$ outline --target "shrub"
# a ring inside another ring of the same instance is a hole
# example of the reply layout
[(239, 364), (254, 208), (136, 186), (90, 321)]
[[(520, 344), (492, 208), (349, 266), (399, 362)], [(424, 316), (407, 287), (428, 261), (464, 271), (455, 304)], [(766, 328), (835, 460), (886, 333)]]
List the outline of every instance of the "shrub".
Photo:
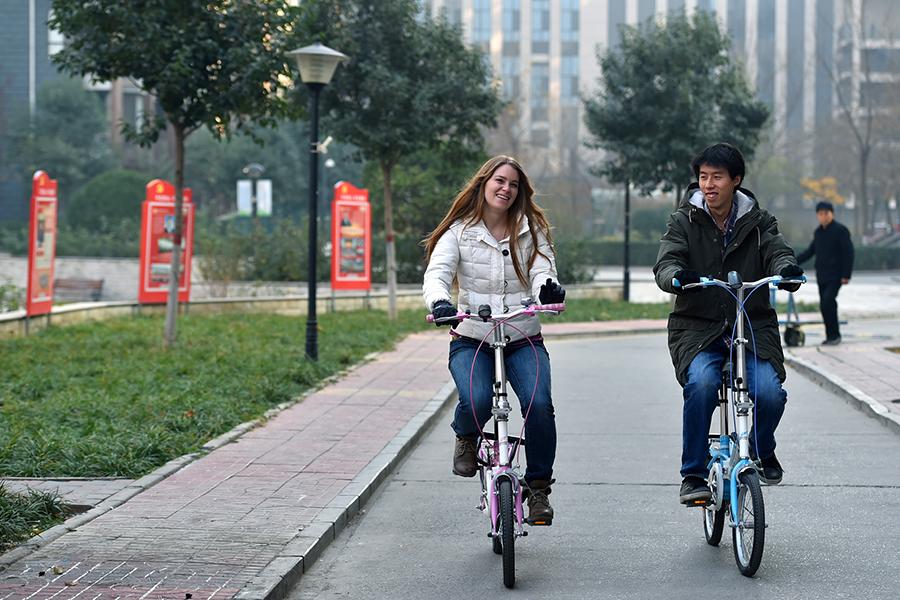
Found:
[(141, 220), (141, 205), (145, 196), (145, 186), (153, 177), (134, 171), (118, 169), (104, 172), (90, 180), (76, 192), (65, 207), (65, 223), (75, 228), (82, 228), (96, 232), (108, 232), (116, 229), (126, 222), (137, 231)]

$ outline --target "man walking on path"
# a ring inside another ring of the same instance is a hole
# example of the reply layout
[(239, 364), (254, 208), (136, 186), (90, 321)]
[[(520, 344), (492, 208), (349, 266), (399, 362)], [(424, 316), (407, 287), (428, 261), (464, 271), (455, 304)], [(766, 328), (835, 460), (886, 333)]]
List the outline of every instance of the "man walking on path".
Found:
[(798, 263), (801, 264), (816, 255), (815, 267), (820, 299), (820, 308), (826, 331), (826, 339), (822, 345), (838, 345), (841, 341), (836, 299), (841, 286), (847, 284), (850, 280), (854, 258), (854, 249), (848, 228), (834, 220), (833, 204), (826, 202), (819, 202), (816, 206), (816, 215), (820, 226), (815, 230), (813, 239), (809, 247), (798, 256)]

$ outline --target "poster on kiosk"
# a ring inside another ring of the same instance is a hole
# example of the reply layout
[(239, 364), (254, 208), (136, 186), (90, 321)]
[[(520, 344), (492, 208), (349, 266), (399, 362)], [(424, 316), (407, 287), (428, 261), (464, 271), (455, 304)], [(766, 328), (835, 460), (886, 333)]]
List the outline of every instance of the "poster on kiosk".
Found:
[(371, 216), (367, 190), (357, 188), (346, 182), (338, 182), (334, 188), (334, 196), (332, 204), (332, 246), (331, 285), (333, 290), (369, 290), (371, 286)]
[[(175, 244), (180, 242), (175, 239), (175, 187), (169, 182), (157, 179), (147, 183), (145, 200), (142, 205), (138, 302), (145, 304), (158, 304), (167, 302), (172, 253)], [(194, 213), (191, 190), (184, 187), (182, 208), (183, 218), (182, 237), (180, 241), (181, 249), (181, 268), (178, 284), (178, 302), (185, 302), (189, 301), (192, 254), (193, 247)]]
[(57, 181), (50, 178), (46, 172), (38, 170), (33, 175), (29, 228), (29, 251), (26, 311), (27, 316), (40, 315), (50, 313), (52, 308), (54, 275), (55, 248), (57, 235)]

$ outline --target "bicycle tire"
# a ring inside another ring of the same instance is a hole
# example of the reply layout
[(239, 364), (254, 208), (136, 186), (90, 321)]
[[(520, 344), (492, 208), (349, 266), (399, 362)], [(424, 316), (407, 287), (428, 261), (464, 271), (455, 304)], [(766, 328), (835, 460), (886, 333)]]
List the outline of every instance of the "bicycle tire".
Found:
[(703, 508), (703, 515), (704, 532), (707, 543), (713, 546), (718, 546), (721, 540), (724, 528), (725, 515), (727, 508), (726, 506), (719, 510), (715, 510), (714, 504)]
[[(724, 502), (719, 510), (715, 510), (715, 504), (709, 504), (703, 508), (703, 523), (705, 539), (710, 546), (718, 546), (721, 540), (724, 528), (724, 523), (727, 507)], [(713, 502), (722, 497), (722, 491), (717, 488), (726, 485), (726, 481), (721, 477), (721, 470), (718, 465), (710, 469), (710, 473), (708, 479), (712, 495), (711, 501)]]
[(738, 476), (738, 521), (732, 530), (734, 554), (737, 565), (743, 576), (752, 577), (757, 571), (761, 562), (765, 541), (765, 512), (762, 491), (758, 475), (755, 471), (745, 471)]
[(503, 581), (506, 588), (513, 588), (515, 581), (515, 508), (511, 480), (504, 478), (499, 482), (500, 510), (499, 518), (500, 522), (500, 534), (502, 547)]

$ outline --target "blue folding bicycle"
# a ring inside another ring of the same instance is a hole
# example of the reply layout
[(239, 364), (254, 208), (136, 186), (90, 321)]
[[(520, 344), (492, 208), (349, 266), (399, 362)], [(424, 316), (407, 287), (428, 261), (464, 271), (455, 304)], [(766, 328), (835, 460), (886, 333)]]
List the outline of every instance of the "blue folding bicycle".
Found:
[(683, 285), (682, 289), (701, 287), (719, 287), (728, 291), (736, 301), (736, 315), (732, 346), (733, 360), (723, 364), (722, 383), (719, 394), (720, 434), (710, 436), (708, 484), (711, 492), (711, 500), (697, 502), (703, 509), (703, 524), (706, 540), (710, 545), (718, 546), (723, 533), (726, 517), (731, 528), (735, 560), (742, 574), (750, 578), (758, 571), (763, 554), (766, 524), (764, 504), (757, 464), (750, 457), (750, 438), (754, 405), (747, 382), (746, 346), (750, 340), (745, 337), (744, 306), (747, 298), (759, 288), (768, 285), (776, 286), (781, 283), (804, 283), (807, 278), (785, 279), (779, 276), (768, 277), (752, 282), (743, 282), (739, 274), (734, 271), (728, 273), (728, 282), (701, 276), (700, 282)]

